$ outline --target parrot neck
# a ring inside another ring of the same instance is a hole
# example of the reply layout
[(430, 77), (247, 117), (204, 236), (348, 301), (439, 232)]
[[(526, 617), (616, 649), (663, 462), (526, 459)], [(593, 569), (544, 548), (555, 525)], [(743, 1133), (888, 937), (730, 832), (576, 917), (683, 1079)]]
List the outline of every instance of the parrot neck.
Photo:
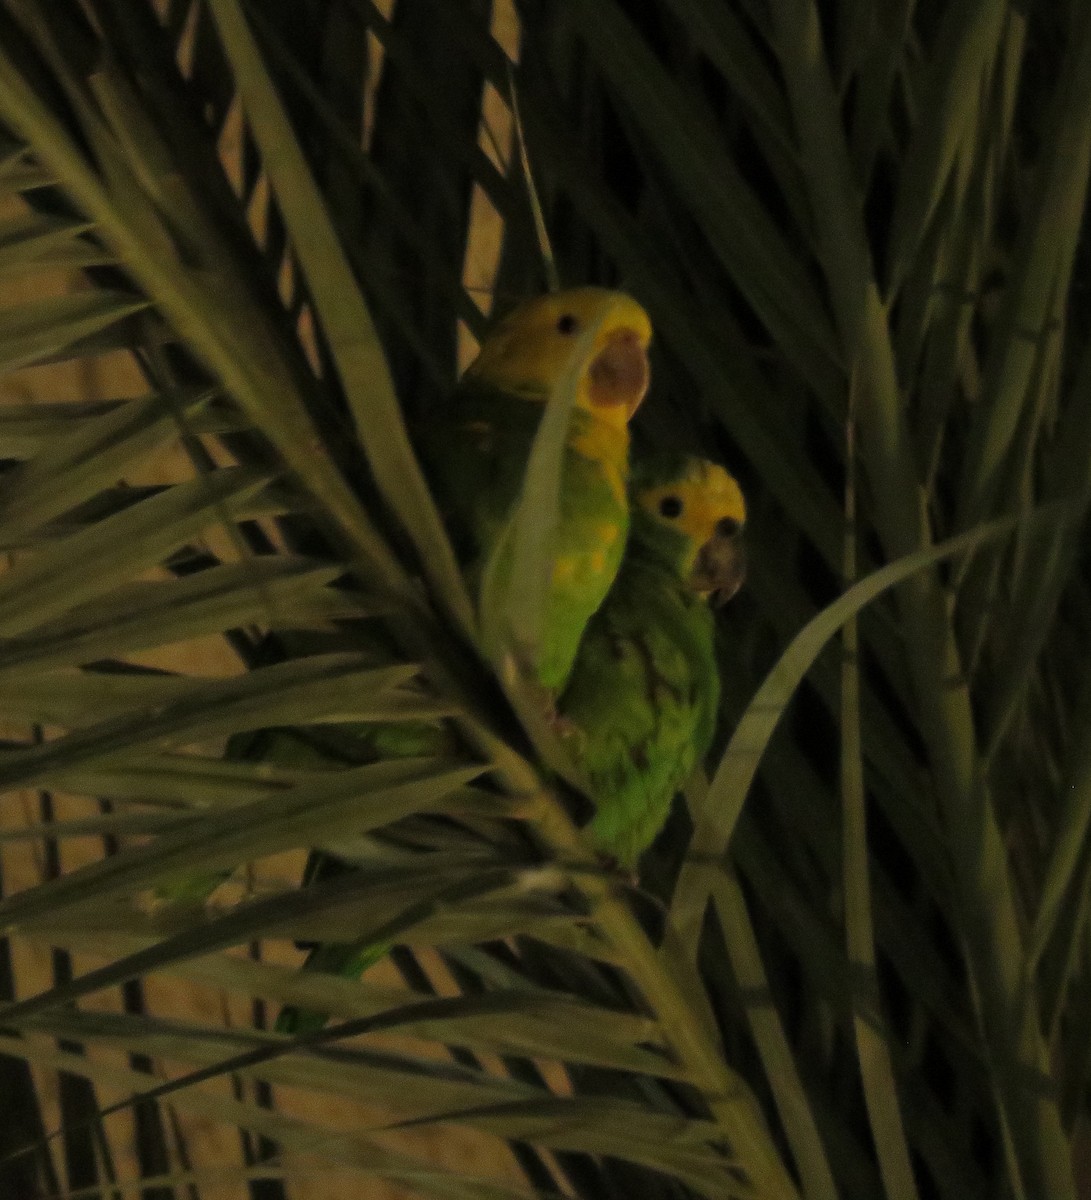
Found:
[[(472, 367), (462, 375), (458, 388), (462, 395), (509, 403), (513, 398), (544, 409), (551, 397), (551, 390), (538, 383), (509, 381), (502, 387)], [(630, 411), (623, 405), (604, 405), (592, 403), (590, 381), (585, 377), (580, 379), (575, 398), (574, 415), (582, 415), (584, 420), (620, 433), (627, 432)]]
[(694, 542), (637, 509), (633, 514), (633, 521), (626, 554), (647, 565), (652, 565), (683, 583), (688, 579), (694, 567), (699, 549)]
[(617, 468), (623, 477), (627, 472), (629, 435), (627, 423), (623, 421), (619, 424), (611, 419), (604, 419), (598, 410), (588, 410), (577, 407), (573, 412), (569, 435), (567, 442), (572, 450), (590, 460)]
[[(593, 408), (577, 403), (572, 412), (567, 444), (576, 453), (596, 463), (600, 463), (624, 495), (624, 480), (628, 473), (629, 432), (623, 408)], [(530, 428), (529, 437), (542, 418), (549, 395), (539, 390), (501, 391), (481, 378), (465, 375), (459, 386), (461, 413), (477, 415), (503, 426), (518, 425), (522, 429)]]

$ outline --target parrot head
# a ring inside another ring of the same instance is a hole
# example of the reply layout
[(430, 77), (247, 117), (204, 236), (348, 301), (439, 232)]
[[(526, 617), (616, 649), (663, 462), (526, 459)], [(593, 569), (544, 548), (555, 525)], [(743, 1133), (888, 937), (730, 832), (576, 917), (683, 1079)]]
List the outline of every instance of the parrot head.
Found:
[(635, 465), (632, 489), (635, 518), (632, 537), (662, 556), (666, 556), (690, 589), (718, 605), (733, 597), (745, 579), (746, 564), (741, 534), (746, 520), (746, 503), (736, 480), (720, 465), (697, 457), (668, 456)]
[(486, 338), (475, 361), (467, 368), (466, 378), (481, 381), (497, 389), (544, 400), (569, 368), (575, 342), (588, 328), (598, 329), (592, 349), (582, 368), (576, 404), (620, 426), (626, 423), (642, 402), (651, 379), (647, 351), (651, 336), (650, 320), (641, 305), (624, 293), (596, 287), (583, 287), (550, 293), (524, 302), (500, 322)]

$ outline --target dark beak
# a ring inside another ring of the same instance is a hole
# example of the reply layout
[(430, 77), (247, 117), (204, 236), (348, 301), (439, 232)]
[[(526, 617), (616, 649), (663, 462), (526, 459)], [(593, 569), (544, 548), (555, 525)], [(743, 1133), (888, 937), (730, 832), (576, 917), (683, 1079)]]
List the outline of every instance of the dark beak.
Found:
[(689, 582), (693, 589), (709, 597), (712, 604), (718, 608), (732, 598), (742, 585), (746, 576), (746, 556), (741, 532), (735, 532), (729, 535), (717, 533), (701, 548)]

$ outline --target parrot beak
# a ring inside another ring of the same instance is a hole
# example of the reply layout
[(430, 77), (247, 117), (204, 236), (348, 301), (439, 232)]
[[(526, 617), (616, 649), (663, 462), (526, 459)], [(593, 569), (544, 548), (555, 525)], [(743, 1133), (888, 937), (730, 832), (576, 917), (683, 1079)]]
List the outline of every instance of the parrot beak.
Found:
[(605, 344), (592, 360), (587, 374), (591, 404), (597, 408), (624, 408), (626, 420), (630, 419), (643, 400), (650, 382), (650, 367), (645, 343), (637, 331), (629, 327), (612, 329), (606, 336)]
[(716, 533), (702, 546), (689, 579), (689, 586), (700, 594), (708, 596), (715, 607), (720, 607), (733, 597), (742, 585), (746, 576), (746, 554), (740, 530), (736, 529), (730, 533)]

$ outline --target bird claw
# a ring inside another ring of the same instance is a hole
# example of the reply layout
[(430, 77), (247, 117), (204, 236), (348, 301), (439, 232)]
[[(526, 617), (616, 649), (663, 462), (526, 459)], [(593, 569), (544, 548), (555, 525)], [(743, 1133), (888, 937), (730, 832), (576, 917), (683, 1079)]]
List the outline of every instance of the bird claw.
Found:
[(575, 736), (580, 732), (578, 726), (568, 718), (558, 712), (551, 703), (546, 714), (546, 721), (554, 735), (561, 740), (566, 740)]

